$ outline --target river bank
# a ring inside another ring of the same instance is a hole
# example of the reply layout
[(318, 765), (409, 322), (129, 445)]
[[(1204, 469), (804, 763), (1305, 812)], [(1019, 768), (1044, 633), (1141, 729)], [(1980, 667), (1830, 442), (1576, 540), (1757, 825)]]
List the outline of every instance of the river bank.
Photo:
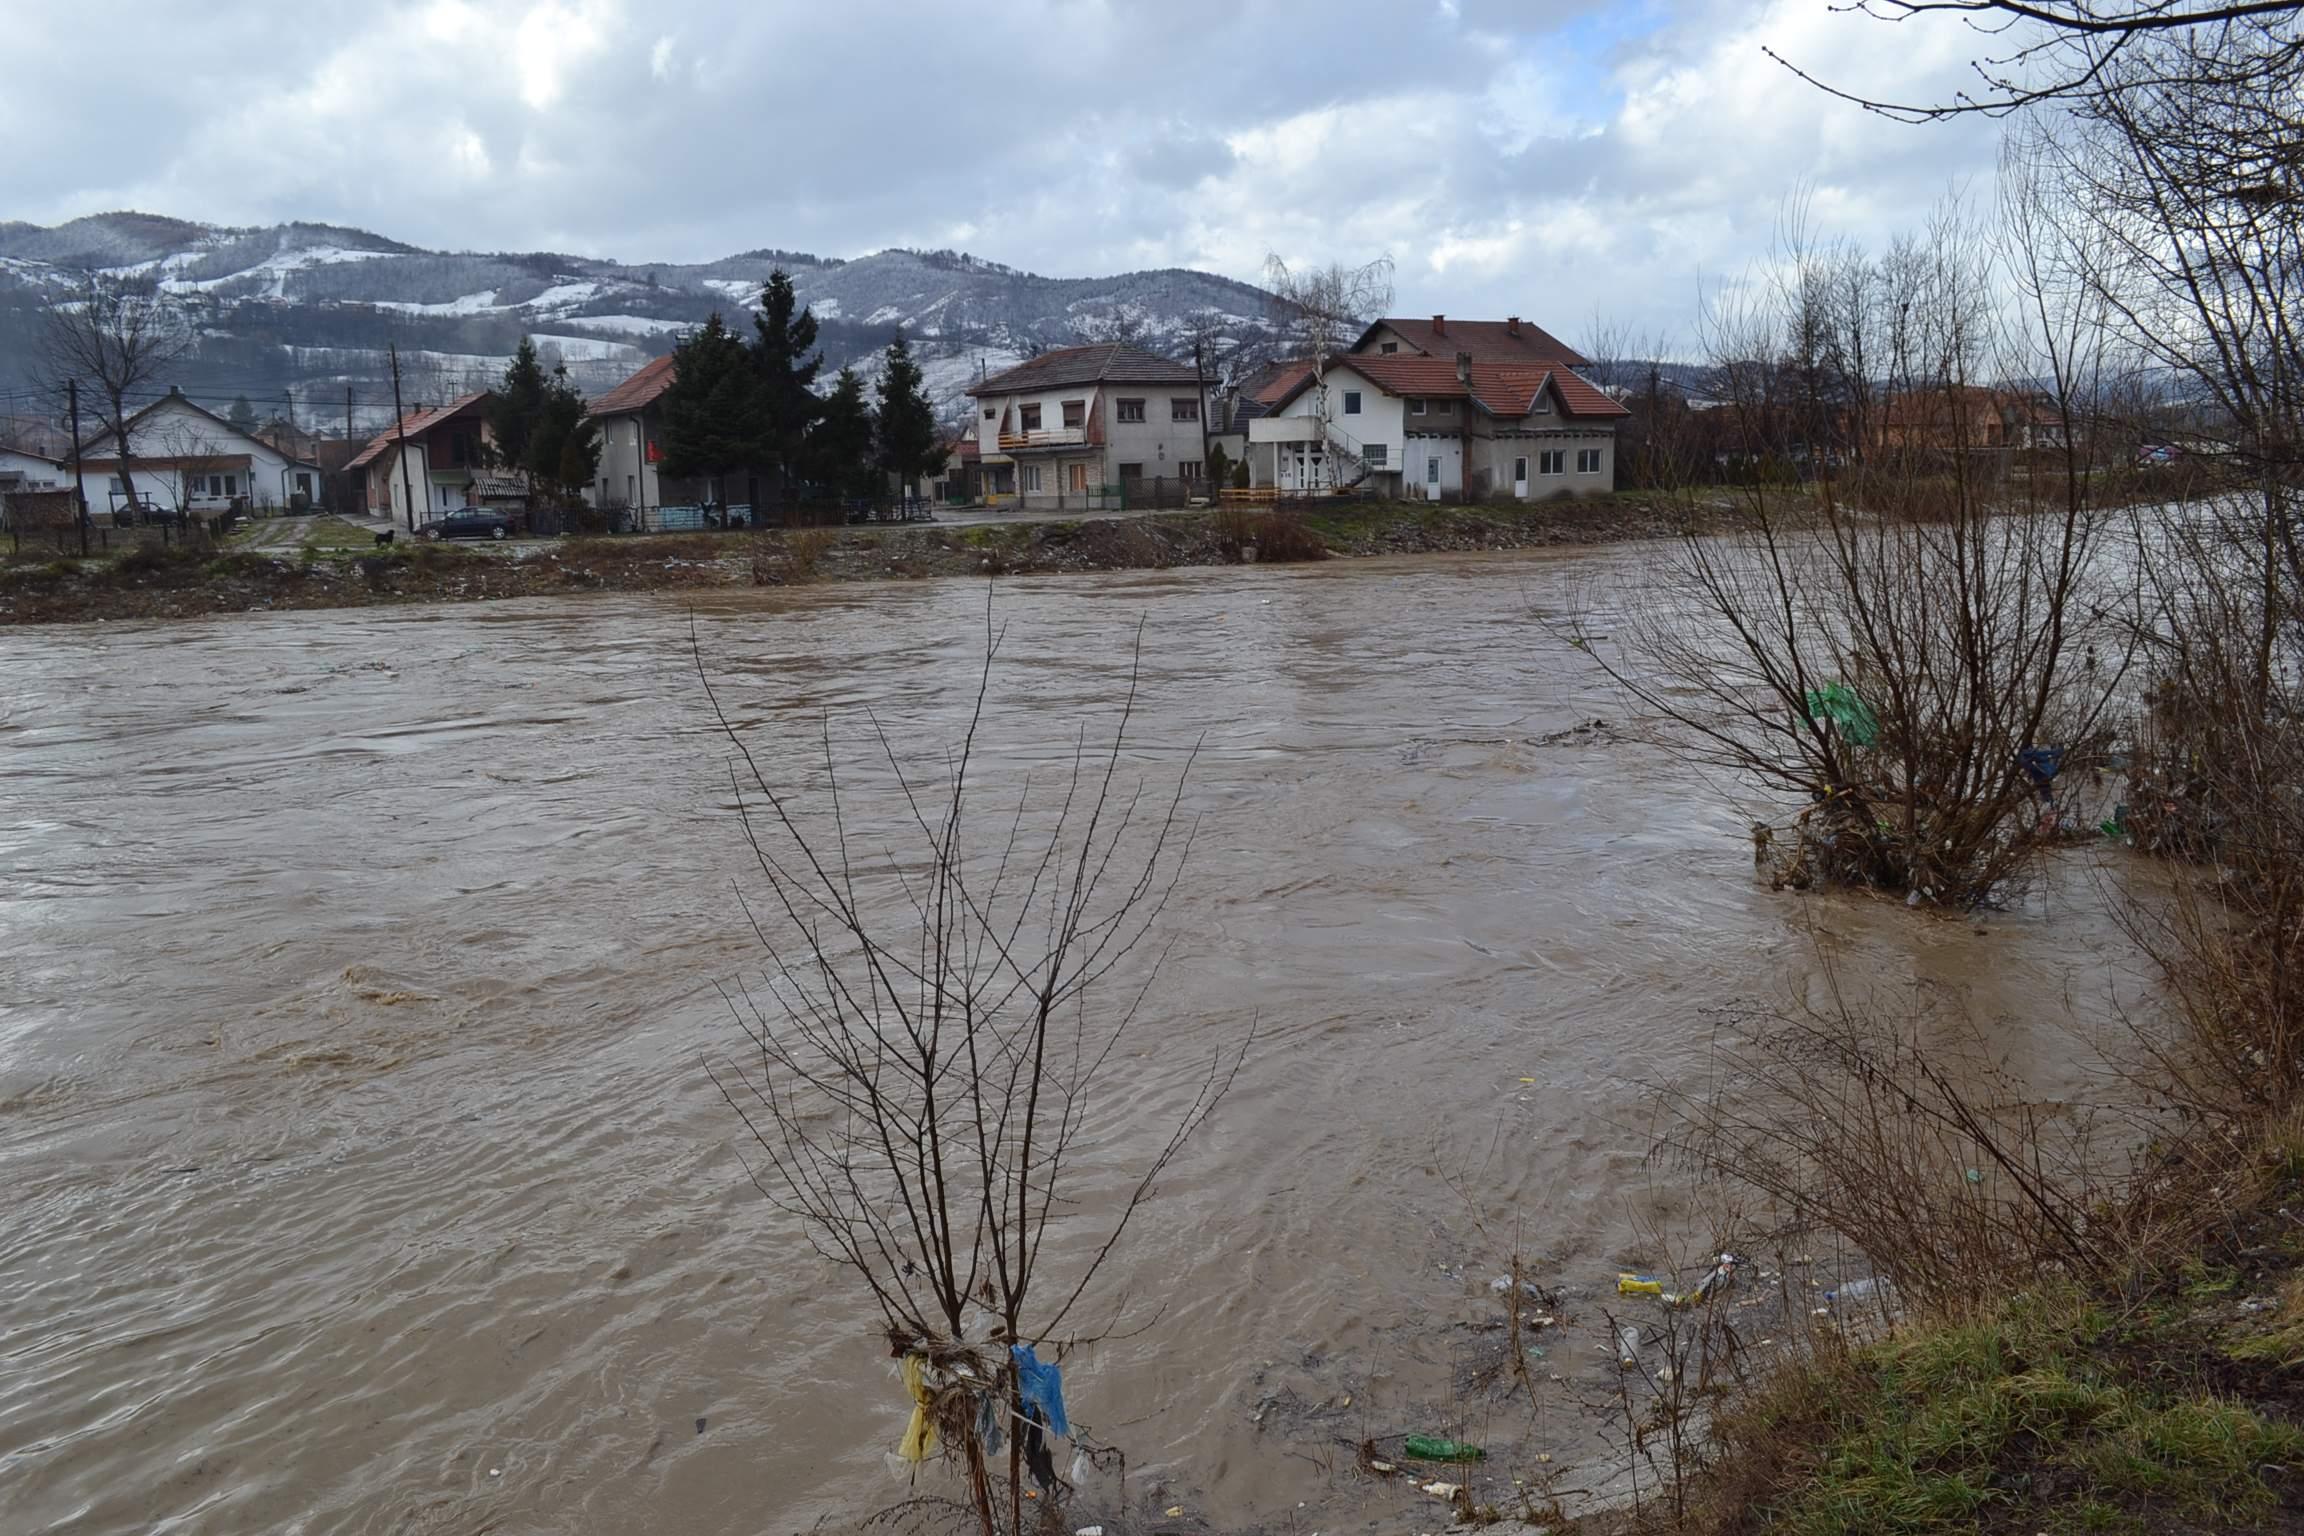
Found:
[(486, 550), (419, 544), (360, 549), (316, 541), (292, 551), (147, 547), (107, 560), (19, 559), (0, 566), (0, 623), (27, 624), (205, 616), (226, 613), (458, 602), (568, 594), (788, 586), (929, 577), (1169, 569), (1370, 556), (1585, 545), (1676, 536), (1687, 527), (1687, 504), (1668, 497), (1626, 493), (1604, 497), (1520, 504), (1439, 505), (1416, 502), (1343, 502), (1304, 513), (1211, 511), (1104, 520), (567, 539)]

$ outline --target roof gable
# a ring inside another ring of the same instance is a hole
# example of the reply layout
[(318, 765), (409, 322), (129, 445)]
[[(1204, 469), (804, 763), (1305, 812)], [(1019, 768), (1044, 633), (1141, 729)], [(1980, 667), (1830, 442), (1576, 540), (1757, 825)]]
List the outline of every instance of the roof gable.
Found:
[(650, 361), (619, 384), (592, 401), (588, 408), (588, 416), (597, 417), (631, 413), (642, 409), (662, 396), (676, 381), (675, 357), (669, 354)]
[(1107, 343), (1053, 350), (974, 385), (966, 393), (979, 397), (1033, 392), (1076, 385), (1108, 382), (1198, 386), (1200, 378), (1192, 367), (1124, 343)]
[(1423, 355), (1451, 359), (1459, 353), (1469, 353), (1475, 362), (1555, 362), (1575, 366), (1589, 360), (1540, 327), (1518, 318), (1501, 321), (1464, 320), (1435, 316), (1425, 318), (1385, 317), (1371, 323), (1352, 346), (1355, 354), (1372, 343), (1380, 330), (1391, 329), (1404, 345)]
[(347, 468), (363, 468), (404, 437), (418, 437), (471, 409), (487, 398), (488, 391), (473, 391), (441, 406), (432, 408), (420, 407), (403, 415), (398, 422), (378, 435), (348, 463)]
[[(1328, 374), (1351, 373), (1389, 395), (1433, 399), (1465, 399), (1499, 419), (1516, 419), (1530, 414), (1539, 398), (1549, 391), (1567, 415), (1589, 418), (1623, 417), (1631, 413), (1620, 403), (1563, 364), (1536, 366), (1474, 362), (1469, 365), (1469, 383), (1452, 359), (1398, 354), (1354, 354), (1336, 359), (1328, 368)], [(1275, 411), (1310, 388), (1313, 381), (1308, 367), (1269, 407)]]
[[(131, 414), (124, 425), (132, 444), (136, 442), (139, 427), (158, 412), (179, 411), (199, 418), (246, 449), (301, 465), (311, 466), (312, 461), (283, 451), (195, 402), (172, 387), (169, 393)], [(110, 429), (102, 429), (82, 441), (81, 450), (82, 458), (118, 461), (119, 445)], [(203, 457), (215, 457), (219, 443), (203, 443)], [(110, 453), (91, 453), (90, 449), (105, 443), (111, 443)], [(168, 456), (138, 453), (139, 458)]]

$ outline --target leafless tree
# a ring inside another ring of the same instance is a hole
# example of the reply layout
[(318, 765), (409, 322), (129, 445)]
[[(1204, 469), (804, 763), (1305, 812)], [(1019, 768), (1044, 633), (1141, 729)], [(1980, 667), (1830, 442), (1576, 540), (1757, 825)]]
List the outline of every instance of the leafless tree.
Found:
[[(1968, 115), (2002, 116), (2040, 105), (2094, 99), (2126, 68), (2132, 81), (2140, 67), (2153, 85), (2172, 87), (2211, 83), (2225, 89), (2275, 93), (2304, 65), (2304, 37), (2294, 24), (2304, 5), (2297, 0), (2004, 0), (1849, 0), (1832, 8), (1900, 25), (1945, 15), (1958, 19), (2002, 51), (1970, 62), (1980, 86), (1940, 102), (1892, 102), (1836, 87), (1766, 47), (1767, 55), (1812, 86), (1895, 120), (1916, 124)], [(2172, 38), (2179, 44), (2174, 51), (2153, 45)], [(2237, 50), (2223, 46), (2237, 39), (2253, 40)], [(2187, 60), (2191, 44), (2210, 44)]]
[(84, 388), (100, 427), (117, 445), (122, 483), (133, 499), (135, 488), (130, 396), (151, 389), (192, 345), (193, 330), (183, 306), (151, 279), (89, 272), (75, 297), (51, 303), (45, 314), (41, 343), (43, 372), (58, 394), (74, 380)]
[(1284, 331), (1297, 359), (1312, 368), (1316, 416), (1325, 425), (1331, 420), (1325, 374), (1333, 358), (1349, 350), (1370, 321), (1381, 317), (1393, 300), (1393, 259), (1387, 254), (1357, 267), (1337, 262), (1295, 270), (1276, 254), (1266, 257), (1266, 284), (1279, 303)]
[[(1091, 747), (1083, 730), (1065, 769), (1026, 778), (1012, 806), (978, 812), (978, 749), (1000, 644), (988, 619), (986, 660), (966, 732), (932, 773), (906, 761), (875, 717), (868, 774), (885, 790), (878, 807), (848, 798), (827, 724), (819, 809), (771, 779), (704, 681), (735, 750), (734, 779), (746, 837), (768, 896), (753, 925), (773, 969), (764, 989), (729, 994), (748, 1041), (743, 1057), (709, 1067), (756, 1142), (753, 1179), (772, 1204), (798, 1222), (818, 1252), (864, 1282), (946, 1455), (958, 1466), (980, 1529), (1025, 1529), (1024, 1479), (1040, 1449), (1009, 1346), (1076, 1347), (1110, 1330), (1082, 1316), (1094, 1282), (1166, 1169), (1224, 1096), (1247, 1046), (1219, 1051), (1183, 1093), (1183, 1106), (1146, 1157), (1127, 1169), (1099, 1163), (1092, 1150), (1118, 1112), (1122, 1047), (1168, 952), (1156, 936), (1192, 836), (1180, 803), (1189, 756), (1173, 788), (1155, 791), (1125, 769), (1135, 674), (1108, 745)], [(988, 1447), (1004, 1429), (1008, 1453), (1001, 1477)], [(899, 837), (917, 846), (871, 857)]]
[[(1979, 415), (2002, 397), (1983, 385), (2014, 360), (1994, 332), (1992, 251), (1967, 223), (1946, 217), (1904, 255), (1895, 283), (1918, 296), (1893, 347), (1912, 360), (1914, 440), (1895, 473), (1873, 473), (1844, 499), (1828, 481), (1808, 490), (1760, 471), (1690, 523), (1732, 535), (1690, 534), (1627, 610), (1613, 645), (1579, 635), (1676, 749), (1763, 792), (1773, 807), (1759, 831), (1793, 833), (1791, 852), (1772, 864), (1779, 880), (1850, 880), (1961, 908), (1993, 897), (2063, 830), (2022, 765), (2032, 749), (2062, 747), (2075, 768), (2100, 749), (2126, 646), (2104, 614), (2103, 515), (2088, 476), (2011, 478)], [(1794, 279), (1754, 282), (1713, 305), (1705, 328), (1730, 415), (1761, 465), (1790, 459), (1802, 423), (1778, 359), (1800, 346), (1811, 287)], [(2078, 381), (2068, 369), (2053, 387), (2061, 408), (2077, 410)]]

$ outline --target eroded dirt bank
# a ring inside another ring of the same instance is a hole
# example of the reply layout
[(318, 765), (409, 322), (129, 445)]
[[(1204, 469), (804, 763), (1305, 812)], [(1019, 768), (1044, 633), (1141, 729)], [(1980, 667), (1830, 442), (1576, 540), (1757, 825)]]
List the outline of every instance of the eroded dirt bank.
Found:
[(65, 622), (491, 599), (609, 591), (654, 591), (967, 575), (1139, 570), (1375, 555), (1525, 548), (1652, 538), (1680, 532), (1686, 511), (1661, 499), (1627, 495), (1517, 506), (1437, 506), (1415, 503), (1349, 503), (1306, 515), (1192, 513), (1109, 520), (580, 539), (492, 549), (405, 545), (371, 551), (151, 550), (111, 560), (20, 560), (0, 566), (0, 623)]

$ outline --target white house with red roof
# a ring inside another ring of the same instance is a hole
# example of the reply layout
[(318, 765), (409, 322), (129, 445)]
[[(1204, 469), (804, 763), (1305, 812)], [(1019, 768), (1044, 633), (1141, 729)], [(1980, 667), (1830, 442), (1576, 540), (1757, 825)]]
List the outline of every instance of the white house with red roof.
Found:
[(1331, 359), (1319, 375), (1303, 363), (1264, 390), (1264, 413), (1247, 422), (1252, 480), (1287, 491), (1309, 493), (1359, 486), (1379, 493), (1439, 499), (1513, 497), (1524, 499), (1613, 490), (1614, 424), (1630, 413), (1575, 370), (1581, 358), (1540, 328), (1512, 318), (1499, 322), (1462, 322), (1434, 315), (1429, 321), (1387, 318), (1371, 324), (1349, 353)]
[(84, 441), (80, 448), (83, 493), (91, 513), (120, 512), (134, 505), (173, 514), (212, 516), (237, 507), (284, 507), (317, 502), (321, 479), (319, 467), (241, 429), (172, 388), (166, 396), (131, 414), (123, 424), (129, 448), (125, 470), (118, 438), (107, 428)]
[(659, 470), (662, 397), (676, 380), (673, 356), (656, 357), (614, 388), (590, 402), (588, 415), (600, 428), (602, 448), (597, 485), (589, 489), (586, 499), (594, 506), (632, 508), (644, 527), (646, 509), (664, 505)]

